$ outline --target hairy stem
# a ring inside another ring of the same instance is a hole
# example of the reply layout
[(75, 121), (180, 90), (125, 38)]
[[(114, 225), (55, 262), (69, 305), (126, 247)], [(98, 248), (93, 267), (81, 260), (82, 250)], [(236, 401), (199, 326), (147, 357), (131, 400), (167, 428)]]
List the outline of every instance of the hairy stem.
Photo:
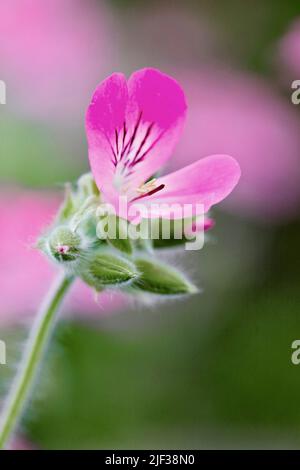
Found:
[(43, 302), (33, 324), (23, 358), (9, 394), (3, 408), (2, 414), (0, 418), (0, 449), (3, 449), (6, 443), (14, 430), (23, 411), (31, 390), (48, 341), (51, 333), (57, 311), (68, 289), (72, 283), (74, 278), (63, 273), (61, 273), (50, 290)]

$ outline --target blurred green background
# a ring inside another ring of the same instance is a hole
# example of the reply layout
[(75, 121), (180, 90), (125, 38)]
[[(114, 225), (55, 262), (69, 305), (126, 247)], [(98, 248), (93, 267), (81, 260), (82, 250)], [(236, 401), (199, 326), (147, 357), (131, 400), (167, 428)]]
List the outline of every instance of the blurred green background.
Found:
[[(166, 254), (169, 259), (184, 267), (203, 290), (201, 295), (180, 301), (158, 302), (151, 306), (127, 305), (108, 315), (78, 315), (60, 321), (31, 403), (24, 417), (20, 432), (36, 448), (116, 448), (298, 448), (300, 433), (300, 367), (291, 363), (291, 343), (300, 337), (300, 267), (298, 251), (300, 235), (299, 201), (295, 197), (295, 207), (287, 217), (272, 219), (244, 211), (242, 205), (222, 206), (211, 213), (217, 222), (204, 249), (198, 253)], [(128, 73), (140, 66), (150, 65), (170, 69), (200, 67), (207, 63), (221, 63), (260, 77), (267, 81), (300, 121), (300, 110), (290, 103), (290, 82), (300, 77), (294, 75), (286, 82), (286, 72), (276, 59), (276, 47), (300, 13), (299, 1), (264, 0), (250, 2), (230, 1), (157, 1), (117, 0), (106, 2), (89, 0), (81, 3), (81, 8), (98, 10), (104, 7), (113, 31), (109, 40), (115, 51), (100, 59), (105, 62), (91, 78), (94, 86), (115, 69)], [(64, 116), (61, 110), (55, 109), (54, 117), (47, 111), (42, 117), (27, 105), (21, 106), (10, 93), (10, 70), (7, 66), (8, 104), (0, 108), (0, 175), (3, 190), (16, 186), (27, 189), (58, 188), (66, 181), (72, 180), (88, 169), (82, 102), (78, 101), (81, 113)], [(27, 332), (7, 323), (1, 329), (1, 338), (8, 340), (8, 364), (17, 363)], [(151, 29), (142, 36), (143, 26), (159, 21), (161, 10), (163, 17), (158, 28), (165, 28), (161, 35), (161, 50), (152, 47)], [(4, 396), (13, 369), (0, 368), (1, 391)], [(182, 48), (169, 44), (169, 27), (178, 38)], [(286, 184), (273, 189), (282, 192), (283, 201), (290, 185)], [(179, 21), (185, 15), (193, 19), (193, 35), (187, 25), (189, 20)], [(263, 172), (272, 172), (273, 168), (262, 163)], [(209, 39), (203, 39), (202, 29), (208, 30)], [(93, 89), (89, 86), (83, 99), (91, 95)]]

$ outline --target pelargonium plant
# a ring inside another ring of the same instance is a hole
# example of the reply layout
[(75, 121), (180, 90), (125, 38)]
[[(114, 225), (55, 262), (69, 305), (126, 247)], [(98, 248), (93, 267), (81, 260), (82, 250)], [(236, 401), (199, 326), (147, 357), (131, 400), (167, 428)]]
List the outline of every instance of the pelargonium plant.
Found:
[(240, 167), (232, 157), (225, 155), (215, 155), (204, 158), (182, 169), (164, 176), (156, 175), (171, 156), (183, 126), (187, 107), (183, 90), (175, 80), (155, 69), (148, 68), (134, 72), (127, 81), (123, 74), (116, 73), (107, 78), (97, 87), (87, 111), (86, 126), (91, 173), (81, 176), (75, 185), (67, 184), (65, 198), (51, 226), (40, 237), (36, 245), (58, 267), (58, 278), (42, 304), (33, 324), (32, 328), (20, 367), (3, 408), (0, 424), (0, 448), (4, 448), (12, 435), (30, 395), (45, 348), (50, 338), (58, 309), (75, 278), (79, 278), (97, 292), (112, 289), (119, 289), (131, 296), (140, 297), (153, 296), (175, 297), (197, 293), (197, 288), (182, 271), (162, 263), (159, 259), (160, 247), (172, 247), (183, 242), (188, 249), (200, 249), (202, 243), (193, 244), (205, 230), (212, 227), (213, 221), (206, 215), (211, 207), (225, 198), (234, 188), (240, 178)]

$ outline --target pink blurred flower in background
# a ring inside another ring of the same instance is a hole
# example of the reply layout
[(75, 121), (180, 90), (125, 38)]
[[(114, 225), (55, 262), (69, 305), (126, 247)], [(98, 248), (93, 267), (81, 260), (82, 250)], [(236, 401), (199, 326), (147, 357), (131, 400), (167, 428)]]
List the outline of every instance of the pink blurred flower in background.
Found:
[(17, 435), (18, 436), (14, 437), (7, 447), (7, 450), (12, 450), (16, 451), (16, 450), (20, 451), (33, 450), (37, 450), (35, 446), (30, 442), (26, 440), (23, 436)]
[(177, 76), (186, 92), (189, 109), (186, 126), (173, 158), (169, 163), (172, 169), (195, 161), (207, 154), (222, 152), (232, 155), (240, 163), (242, 174), (239, 184), (226, 202), (227, 207), (240, 213), (275, 222), (292, 216), (300, 210), (300, 117), (289, 101), (283, 99), (263, 80), (250, 75), (213, 68), (209, 70), (176, 72)]
[(144, 2), (143, 8), (129, 9), (125, 11), (119, 26), (122, 36), (122, 44), (125, 44), (127, 63), (123, 63), (126, 68), (130, 63), (131, 69), (136, 69), (145, 64), (145, 56), (147, 60), (147, 65), (152, 64), (156, 67), (164, 68), (168, 64), (188, 64), (198, 62), (204, 63), (220, 56), (223, 49), (223, 34), (205, 12), (203, 7), (200, 15), (194, 13), (193, 9), (183, 2), (175, 2), (171, 9), (168, 2)]
[[(0, 193), (0, 224), (1, 230), (0, 241), (0, 283), (1, 287), (0, 308), (0, 324), (11, 324), (34, 315), (43, 297), (46, 293), (57, 271), (57, 267), (49, 262), (33, 245), (44, 227), (50, 223), (58, 208), (59, 199), (56, 195), (33, 191), (10, 190)], [(120, 299), (115, 295), (112, 299), (111, 294), (102, 294), (96, 303), (92, 290), (78, 279), (65, 305), (64, 311), (83, 315), (83, 317), (102, 315), (120, 306)]]
[(284, 74), (289, 76), (291, 80), (300, 79), (300, 17), (299, 19), (294, 20), (286, 34), (284, 35), (279, 44), (278, 52), (280, 64), (282, 70)]
[(41, 117), (52, 117), (57, 120), (73, 113), (76, 121), (82, 122), (85, 105), (92, 89), (101, 75), (109, 72), (114, 54), (114, 41), (112, 35), (111, 19), (104, 2), (95, 2), (79, 0), (53, 0), (49, 1), (33, 0), (10, 0), (1, 3), (0, 45), (1, 78), (7, 82), (7, 102), (18, 112), (23, 111)]

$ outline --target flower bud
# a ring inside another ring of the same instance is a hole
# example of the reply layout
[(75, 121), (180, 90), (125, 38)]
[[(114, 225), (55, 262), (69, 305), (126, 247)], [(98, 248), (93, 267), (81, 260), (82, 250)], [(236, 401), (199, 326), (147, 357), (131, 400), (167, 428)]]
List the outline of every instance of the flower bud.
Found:
[(128, 222), (125, 220), (113, 214), (108, 214), (99, 220), (97, 227), (97, 235), (99, 239), (105, 240), (114, 248), (122, 252), (130, 255), (132, 252), (132, 247), (130, 239), (128, 233)]
[(138, 276), (138, 272), (134, 264), (127, 259), (107, 253), (97, 253), (87, 265), (84, 271), (81, 275), (82, 279), (89, 285), (97, 290), (101, 290), (106, 286), (116, 286), (128, 283)]
[(135, 261), (137, 267), (141, 274), (134, 282), (133, 286), (141, 290), (161, 295), (173, 295), (192, 294), (197, 292), (198, 290), (191, 282), (187, 280), (183, 274), (171, 267), (163, 264), (150, 261), (147, 259), (139, 259)]
[(73, 232), (67, 227), (61, 226), (63, 227), (58, 227), (50, 234), (49, 241), (49, 247), (50, 253), (57, 261), (62, 262), (69, 262), (74, 261), (79, 258), (80, 252), (80, 248), (81, 240), (77, 233)]
[(84, 173), (78, 180), (78, 189), (80, 193), (80, 195), (84, 197), (85, 198), (91, 196), (99, 196), (99, 191), (92, 175), (92, 173)]

